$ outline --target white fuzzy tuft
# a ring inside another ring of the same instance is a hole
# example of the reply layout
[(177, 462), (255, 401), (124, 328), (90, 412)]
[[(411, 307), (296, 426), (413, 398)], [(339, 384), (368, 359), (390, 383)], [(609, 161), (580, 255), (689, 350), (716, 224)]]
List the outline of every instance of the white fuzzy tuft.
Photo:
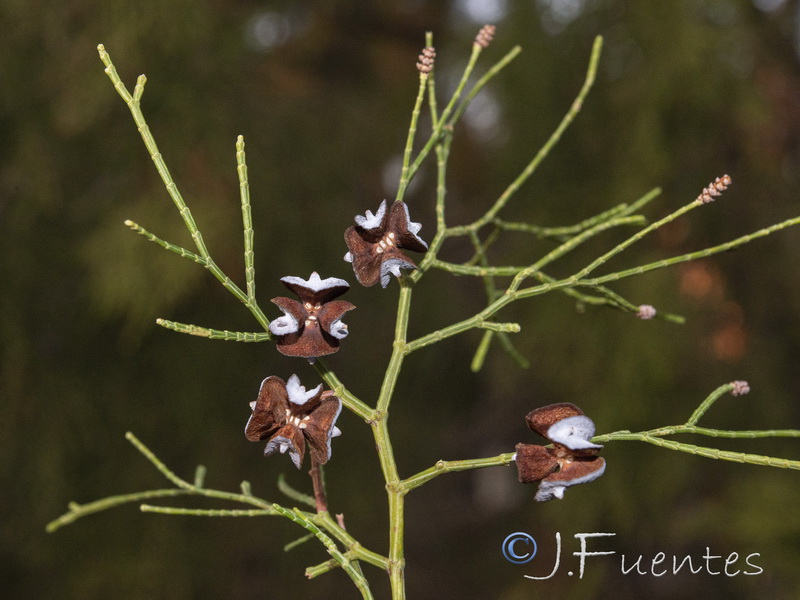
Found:
[(329, 333), (335, 338), (340, 340), (346, 338), (349, 332), (348, 326), (339, 319), (332, 322), (331, 324)]
[(602, 446), (592, 443), (588, 440), (594, 436), (595, 430), (594, 423), (587, 417), (583, 415), (568, 417), (561, 420), (552, 425), (547, 432), (546, 437), (554, 442), (562, 444), (567, 447), (574, 450), (592, 448), (601, 448)]
[(386, 211), (386, 200), (383, 200), (379, 207), (377, 213), (373, 215), (371, 211), (367, 210), (364, 216), (359, 215), (355, 216), (355, 223), (364, 229), (371, 230), (379, 227), (382, 221)]
[(281, 278), (281, 281), (306, 288), (316, 292), (335, 287), (345, 287), (349, 288), (349, 284), (345, 280), (333, 277), (321, 279), (316, 272), (312, 272), (308, 280), (293, 276), (288, 276)]
[(272, 334), (278, 336), (282, 336), (297, 332), (299, 328), (297, 320), (290, 314), (284, 311), (284, 316), (271, 321), (269, 325), (269, 329)]
[(322, 383), (312, 390), (307, 392), (305, 387), (301, 385), (298, 377), (293, 374), (286, 383), (286, 389), (289, 400), (291, 402), (298, 405), (303, 405), (311, 398), (315, 396), (320, 390), (322, 386)]

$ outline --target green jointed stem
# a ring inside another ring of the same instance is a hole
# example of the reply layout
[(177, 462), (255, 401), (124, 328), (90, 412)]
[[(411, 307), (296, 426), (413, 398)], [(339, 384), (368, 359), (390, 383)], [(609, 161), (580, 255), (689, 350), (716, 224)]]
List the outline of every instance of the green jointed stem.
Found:
[(482, 49), (479, 45), (473, 44), (471, 55), (463, 73), (460, 81), (453, 95), (440, 116), (438, 122), (435, 126), (431, 135), (409, 168), (407, 176), (409, 181), (413, 178), (422, 163), (426, 158), (437, 142), (438, 144), (444, 128), (454, 107), (458, 101), (469, 78), (473, 70)]
[[(640, 225), (644, 223), (644, 218), (640, 216), (627, 216), (613, 219), (597, 224), (575, 236), (554, 249), (542, 258), (537, 261), (527, 269), (528, 273), (516, 275), (520, 279), (528, 276), (532, 273), (540, 270), (568, 253), (598, 234), (614, 227), (626, 225)], [(512, 291), (517, 288), (512, 285), (510, 288)]]
[(140, 107), (140, 102), (146, 82), (146, 78), (143, 74), (138, 77), (133, 97), (131, 96), (118, 74), (108, 54), (101, 43), (97, 48), (101, 59), (106, 67), (105, 72), (112, 82), (115, 88), (129, 108), (139, 132), (164, 183), (170, 196), (181, 215), (194, 240), (200, 255), (207, 258), (209, 254), (190, 211), (173, 180), (146, 122)]
[(310, 540), (315, 538), (314, 534), (310, 533), (297, 539), (292, 542), (285, 544), (283, 548), (284, 552), (288, 552)]
[(688, 444), (649, 435), (644, 432), (639, 434), (627, 433), (619, 433), (593, 438), (598, 441), (626, 440), (641, 441), (672, 450), (683, 452), (708, 458), (755, 465), (800, 470), (800, 461), (766, 456), (721, 450)]
[(626, 216), (634, 213), (645, 206), (661, 194), (662, 190), (659, 186), (649, 191), (636, 201), (625, 208), (618, 216)]
[(158, 489), (129, 494), (113, 496), (85, 504), (70, 503), (68, 512), (46, 525), (46, 532), (51, 533), (65, 525), (73, 523), (77, 519), (127, 503), (135, 503), (155, 498), (180, 496), (189, 494), (189, 491), (180, 489)]
[(499, 61), (488, 70), (476, 83), (459, 105), (448, 124), (453, 127), (460, 119), (466, 109), (474, 98), (483, 87), (515, 58), (522, 50), (520, 46), (516, 46)]
[(412, 290), (410, 278), (402, 275), (399, 279), (400, 290), (392, 354), (383, 381), (377, 405), (376, 414), (378, 418), (371, 422), (376, 446), (388, 496), (389, 512), (389, 553), (388, 570), (393, 600), (401, 600), (405, 598), (404, 576), (404, 500), (388, 427), (388, 411), (406, 351), (406, 338)]
[(685, 425), (690, 426), (694, 426), (697, 422), (717, 400), (723, 395), (731, 391), (736, 387), (732, 382), (718, 387), (700, 404), (687, 421)]
[(494, 219), (498, 213), (507, 203), (510, 199), (530, 177), (560, 139), (563, 133), (581, 110), (584, 99), (590, 90), (595, 80), (598, 63), (602, 47), (602, 37), (598, 35), (595, 39), (584, 84), (569, 110), (550, 137), (519, 175), (505, 190), (490, 209), (480, 218), (471, 224), (451, 229), (449, 235), (462, 235), (470, 230), (477, 230)]
[(237, 139), (236, 148), (237, 170), (239, 182), (244, 234), (244, 256), (246, 283), (248, 302), (255, 303), (255, 278), (254, 255), (254, 236), (247, 169), (245, 157), (245, 145), (244, 138), (240, 135)]
[[(473, 372), (477, 372), (481, 369), (484, 362), (494, 335), (493, 331), (490, 329), (484, 333), (473, 357), (470, 367)], [(482, 244), (476, 231), (469, 231), (469, 238), (475, 251), (473, 259), (484, 267), (488, 266), (488, 259), (485, 253), (491, 243), (488, 239), (486, 245)], [(488, 301), (490, 302), (497, 298), (498, 292), (495, 285), (493, 276), (483, 276), (484, 290)], [(495, 228), (492, 233), (498, 233), (499, 230)]]
[[(336, 559), (331, 559), (320, 564), (305, 568), (305, 576), (309, 579), (313, 579), (323, 574), (327, 573), (340, 567), (340, 563)], [(355, 559), (354, 554), (348, 551), (343, 554), (349, 559)], [(309, 534), (312, 538), (316, 536)]]
[(163, 462), (159, 460), (151, 450), (146, 446), (130, 431), (125, 434), (126, 439), (149, 461), (172, 483), (177, 487), (194, 493), (198, 488), (191, 484), (180, 478), (166, 466)]
[[(489, 267), (489, 261), (485, 253), (500, 233), (500, 229), (494, 228), (483, 244), (476, 231), (470, 231), (468, 236), (475, 250), (475, 254), (470, 261), (479, 262), (482, 267)], [(482, 338), (471, 363), (470, 367), (473, 372), (477, 372), (481, 369), (494, 335), (490, 328)], [(501, 344), (506, 353), (523, 369), (527, 369), (531, 363), (519, 353), (508, 335), (504, 332), (498, 332)], [(494, 278), (490, 276), (483, 276), (484, 288), (488, 303), (495, 300), (501, 295), (496, 287)]]
[(523, 280), (533, 275), (549, 264), (565, 255), (598, 234), (614, 227), (625, 225), (642, 225), (645, 218), (638, 216), (629, 216), (609, 220), (598, 224), (565, 241), (542, 258), (528, 267), (517, 267), (511, 266), (491, 267), (482, 260), (480, 266), (466, 265), (461, 265), (435, 260), (430, 261), (432, 266), (461, 275), (473, 275), (485, 277), (494, 275), (499, 276), (515, 276), (515, 280), (510, 287), (510, 291), (515, 291)]
[(402, 481), (403, 489), (407, 492), (419, 486), (444, 473), (454, 472), (473, 469), (507, 465), (513, 461), (514, 453), (505, 453), (500, 455), (488, 458), (448, 461), (440, 460), (433, 466)]
[(643, 432), (652, 437), (662, 437), (667, 435), (690, 434), (704, 435), (708, 437), (741, 439), (754, 439), (776, 437), (800, 437), (800, 430), (789, 429), (779, 430), (724, 430), (714, 429), (689, 425), (682, 425), (660, 428)]
[(193, 261), (207, 268), (207, 259), (191, 251), (179, 246), (172, 244), (153, 234), (131, 220), (125, 220), (124, 224), (128, 227), (148, 240), (155, 243), (161, 247), (182, 257)]
[(410, 161), (422, 103), (427, 85), (428, 74), (420, 72), (418, 92), (415, 101), (403, 156), (402, 170), (395, 201), (402, 201), (412, 174), (410, 174)]
[(582, 279), (612, 258), (622, 252), (634, 243), (642, 239), (648, 234), (673, 221), (688, 212), (703, 205), (697, 201), (693, 201), (682, 207), (658, 221), (651, 224), (630, 237), (607, 252), (595, 260), (573, 276), (573, 279), (577, 280)]
[(373, 421), (376, 417), (375, 410), (366, 404), (348, 390), (334, 372), (329, 369), (325, 360), (318, 357), (313, 366), (331, 391), (340, 399), (345, 407), (366, 421)]
[(517, 323), (499, 323), (487, 321), (483, 321), (478, 324), (478, 328), (489, 330), (494, 332), (511, 333), (517, 333), (521, 330), (521, 326)]
[(203, 465), (198, 465), (195, 471), (195, 475), (193, 481), (193, 485), (196, 487), (201, 488), (204, 486), (205, 478), (207, 471), (206, 467)]
[(316, 509), (316, 502), (313, 496), (300, 492), (288, 484), (284, 475), (280, 474), (278, 477), (277, 486), (279, 491), (294, 501), (303, 503), (313, 509)]
[[(51, 532), (66, 524), (71, 523), (79, 518), (126, 503), (139, 502), (150, 499), (162, 497), (170, 497), (184, 495), (198, 495), (253, 505), (271, 514), (275, 514), (268, 502), (248, 494), (236, 494), (204, 488), (198, 485), (187, 482), (176, 475), (161, 461), (138, 438), (128, 431), (125, 438), (174, 485), (177, 489), (160, 489), (131, 494), (116, 495), (86, 504), (70, 503), (70, 511), (47, 525), (47, 531)], [(195, 482), (199, 481), (196, 473)]]
[[(138, 130), (156, 168), (174, 204), (178, 210), (196, 246), (201, 261), (192, 253), (184, 255), (201, 264), (207, 269), (236, 297), (245, 304), (261, 325), (266, 329), (270, 323), (255, 302), (254, 298), (248, 297), (219, 267), (211, 257), (190, 210), (183, 198), (169, 171), (141, 110), (140, 101), (143, 94), (146, 78), (143, 74), (139, 76), (132, 97), (120, 78), (108, 54), (101, 43), (97, 48), (101, 59), (106, 67), (105, 71), (117, 91), (128, 106)], [(151, 240), (172, 251), (185, 250), (167, 243), (151, 235)], [(243, 165), (244, 158), (243, 153), (241, 159)]]
[(196, 509), (150, 505), (146, 504), (142, 504), (139, 509), (143, 512), (171, 515), (214, 517), (246, 517), (273, 516), (277, 513), (272, 509)]
[[(493, 219), (493, 223), (501, 230), (528, 233), (541, 238), (553, 238), (561, 240), (580, 233), (585, 230), (616, 217), (625, 217), (637, 211), (661, 193), (661, 188), (655, 188), (630, 205), (624, 203), (588, 218), (572, 226), (554, 227), (542, 227), (526, 223), (508, 222), (498, 218)], [(645, 217), (641, 217), (643, 225)]]
[(436, 145), (437, 168), (436, 213), (437, 229), (428, 249), (419, 265), (418, 269), (409, 275), (412, 282), (417, 282), (428, 269), (436, 257), (446, 237), (445, 209), (447, 162), (452, 141), (452, 130), (446, 130), (440, 143)]
[(499, 227), (494, 227), (483, 242), (480, 241), (477, 231), (470, 231), (469, 236), (475, 250), (475, 252), (469, 260), (463, 263), (465, 265), (473, 265), (480, 264), (483, 266), (489, 266), (489, 262), (486, 254), (489, 249), (499, 238), (502, 231)]
[(336, 521), (335, 522), (328, 512), (322, 512), (320, 513), (306, 513), (306, 516), (315, 523), (325, 529), (334, 537), (347, 547), (349, 552), (356, 558), (382, 569), (386, 571), (388, 564), (388, 558), (365, 548)]
[[(428, 101), (429, 110), (433, 129), (437, 128), (439, 118), (437, 104), (435, 82), (435, 67), (428, 75), (427, 79)], [(433, 47), (433, 36), (432, 32), (428, 31), (425, 36), (425, 47)]]
[(481, 370), (485, 361), (493, 336), (493, 332), (489, 330), (484, 332), (480, 342), (477, 347), (476, 351), (470, 364), (470, 370), (476, 373)]
[(621, 279), (654, 270), (706, 257), (728, 251), (757, 239), (786, 228), (800, 224), (800, 217), (795, 217), (747, 235), (742, 236), (724, 244), (698, 251), (651, 263), (630, 269), (595, 278), (577, 282), (578, 285), (586, 285), (593, 286)]
[(226, 341), (247, 342), (261, 342), (271, 340), (271, 335), (266, 332), (242, 332), (212, 329), (190, 324), (181, 323), (159, 318), (155, 322), (163, 327), (177, 332), (206, 338)]
[(357, 565), (341, 552), (336, 546), (335, 542), (323, 532), (309, 519), (299, 509), (289, 510), (277, 504), (273, 504), (273, 508), (279, 513), (289, 519), (299, 524), (317, 537), (322, 543), (330, 555), (338, 562), (341, 567), (348, 575), (359, 590), (365, 600), (373, 598), (369, 585)]

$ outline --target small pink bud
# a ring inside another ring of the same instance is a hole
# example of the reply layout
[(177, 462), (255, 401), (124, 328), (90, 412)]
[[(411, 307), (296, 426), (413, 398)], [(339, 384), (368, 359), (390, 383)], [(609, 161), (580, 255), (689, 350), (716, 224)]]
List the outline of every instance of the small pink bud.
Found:
[(730, 393), (734, 396), (740, 396), (745, 395), (749, 393), (750, 389), (748, 382), (739, 380), (731, 382), (733, 388)]
[(656, 309), (650, 305), (640, 305), (636, 314), (637, 317), (643, 320), (647, 320), (651, 319), (655, 317), (657, 313)]

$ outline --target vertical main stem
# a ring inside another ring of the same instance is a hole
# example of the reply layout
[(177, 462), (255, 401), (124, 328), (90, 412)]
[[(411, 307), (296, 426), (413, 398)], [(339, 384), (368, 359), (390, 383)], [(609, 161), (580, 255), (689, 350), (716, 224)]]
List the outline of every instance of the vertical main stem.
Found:
[(388, 411), (404, 358), (407, 353), (407, 329), (412, 288), (410, 279), (402, 275), (398, 280), (401, 288), (399, 299), (392, 354), (384, 378), (375, 413), (376, 417), (371, 423), (387, 492), (389, 513), (389, 557), (388, 570), (393, 600), (405, 600), (404, 569), (405, 565), (404, 552), (404, 500), (405, 492), (398, 473), (388, 427)]
[(405, 581), (404, 536), (404, 493), (398, 473), (391, 444), (385, 413), (382, 418), (374, 425), (373, 432), (385, 480), (388, 501), (389, 515), (389, 543), (388, 564), (387, 568), (392, 592), (392, 600), (405, 600)]

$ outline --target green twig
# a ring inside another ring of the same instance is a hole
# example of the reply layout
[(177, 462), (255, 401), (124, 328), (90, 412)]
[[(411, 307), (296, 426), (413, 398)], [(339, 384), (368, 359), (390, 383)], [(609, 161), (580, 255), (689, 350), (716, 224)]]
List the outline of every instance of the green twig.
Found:
[(196, 509), (150, 505), (146, 504), (142, 504), (139, 509), (143, 512), (171, 515), (213, 517), (246, 517), (273, 516), (277, 513), (272, 509), (251, 509), (247, 510), (241, 509)]
[[(646, 432), (633, 433), (627, 432), (617, 432), (596, 437), (591, 440), (596, 442), (621, 441), (640, 441), (673, 450), (683, 452), (708, 458), (755, 465), (800, 470), (800, 461), (739, 452), (735, 452), (699, 446), (665, 439), (658, 436), (650, 435)], [(737, 434), (751, 432), (729, 432), (728, 437), (756, 437), (754, 436), (741, 436)], [(792, 437), (800, 436), (799, 432)]]
[(407, 492), (426, 483), (441, 474), (473, 469), (507, 465), (513, 461), (514, 453), (506, 453), (497, 456), (486, 458), (449, 461), (440, 460), (433, 466), (402, 481), (401, 484), (404, 491)]
[(310, 533), (297, 539), (292, 542), (286, 544), (283, 548), (284, 552), (288, 552), (310, 540), (315, 538), (315, 535), (312, 533)]
[(584, 83), (582, 87), (567, 113), (559, 124), (554, 132), (520, 174), (506, 189), (487, 212), (472, 224), (451, 229), (449, 235), (462, 235), (471, 230), (476, 230), (493, 220), (511, 198), (530, 177), (560, 139), (562, 135), (580, 111), (584, 100), (591, 88), (595, 80), (599, 60), (602, 47), (602, 37), (598, 35), (595, 39)]
[(364, 599), (372, 599), (373, 597), (366, 579), (361, 572), (356, 563), (338, 549), (334, 541), (317, 527), (303, 512), (298, 509), (290, 510), (274, 503), (273, 507), (278, 513), (300, 525), (313, 534), (325, 547), (327, 551), (352, 580), (361, 593)]
[(338, 378), (333, 371), (329, 369), (325, 360), (319, 357), (313, 365), (320, 376), (325, 382), (329, 389), (341, 400), (343, 405), (355, 414), (368, 422), (376, 418), (376, 411), (362, 401), (346, 388), (346, 387)]
[(148, 231), (136, 223), (130, 220), (125, 220), (124, 224), (128, 227), (148, 240), (155, 243), (161, 247), (182, 257), (193, 261), (205, 267), (208, 263), (207, 259), (180, 246), (168, 242)]
[(412, 111), (412, 115), (403, 156), (403, 160), (400, 179), (395, 201), (403, 201), (407, 187), (410, 180), (413, 175), (410, 171), (410, 163), (416, 131), (422, 103), (427, 87), (428, 74), (420, 72), (419, 77), (419, 85), (414, 107)]
[(279, 473), (277, 484), (279, 491), (292, 500), (302, 503), (312, 508), (316, 507), (315, 499), (311, 496), (298, 491), (288, 484), (284, 475)]
[(685, 424), (687, 426), (694, 426), (698, 421), (717, 400), (725, 394), (730, 392), (735, 389), (736, 384), (733, 382), (720, 386), (709, 395), (698, 407), (692, 414)]
[[(131, 222), (126, 220), (126, 224), (165, 248), (201, 264), (229, 291), (247, 307), (262, 327), (267, 330), (269, 321), (258, 306), (254, 297), (244, 293), (222, 270), (212, 258), (191, 212), (172, 177), (141, 110), (140, 103), (147, 77), (139, 75), (133, 95), (130, 94), (118, 74), (105, 48), (100, 43), (98, 50), (101, 59), (106, 67), (105, 72), (128, 107), (144, 143), (172, 201), (178, 210), (197, 248), (196, 254), (164, 241), (146, 232)], [(244, 182), (240, 179), (240, 185), (243, 192), (243, 211), (249, 211), (249, 194), (246, 190), (246, 169), (239, 168), (239, 177), (245, 177)], [(240, 136), (241, 146), (241, 156), (237, 156), (237, 164), (244, 166), (243, 141)], [(247, 222), (245, 222), (245, 236), (247, 239)], [(248, 208), (244, 207), (244, 202), (248, 202)]]
[(515, 46), (502, 58), (489, 69), (475, 84), (458, 106), (448, 124), (452, 126), (458, 122), (468, 106), (481, 89), (494, 77), (500, 73), (509, 63), (519, 55), (522, 50), (520, 46)]
[(154, 498), (184, 495), (196, 495), (253, 505), (269, 514), (275, 514), (268, 502), (248, 494), (237, 494), (204, 488), (202, 484), (205, 476), (204, 467), (199, 466), (195, 473), (194, 484), (179, 477), (172, 471), (146, 446), (129, 431), (125, 438), (178, 489), (160, 489), (131, 494), (116, 495), (86, 504), (71, 503), (69, 512), (48, 524), (47, 531), (51, 532), (66, 524), (72, 523), (79, 518), (126, 503), (138, 502)]
[(69, 504), (69, 511), (46, 525), (46, 532), (52, 533), (61, 527), (72, 523), (80, 518), (118, 506), (122, 504), (135, 503), (155, 498), (180, 496), (190, 494), (190, 491), (181, 489), (158, 489), (135, 493), (112, 496), (85, 504), (80, 504), (73, 502)]
[(800, 217), (796, 217), (740, 237), (720, 245), (658, 261), (603, 276), (576, 282), (577, 285), (584, 285), (593, 286), (619, 280), (628, 277), (645, 273), (654, 270), (703, 258), (731, 250), (755, 240), (786, 228), (800, 224)]
[(715, 459), (765, 466), (800, 470), (800, 461), (711, 448), (664, 439), (666, 435), (695, 434), (718, 438), (745, 439), (753, 439), (779, 437), (800, 437), (800, 430), (789, 429), (779, 430), (743, 430), (739, 431), (723, 430), (696, 426), (696, 422), (723, 394), (733, 392), (736, 396), (747, 392), (747, 388), (742, 392), (735, 391), (743, 385), (746, 386), (746, 382), (731, 382), (718, 387), (706, 398), (701, 403), (684, 424), (659, 428), (635, 433), (628, 431), (620, 431), (593, 437), (592, 442), (603, 443), (611, 441), (640, 441), (673, 450)]
[(271, 340), (271, 335), (267, 332), (243, 332), (212, 329), (190, 324), (180, 323), (159, 318), (156, 323), (165, 328), (181, 333), (218, 340), (242, 342), (261, 342)]
[(248, 303), (256, 304), (255, 287), (254, 246), (254, 235), (247, 169), (245, 155), (245, 146), (244, 137), (240, 135), (237, 139), (236, 147), (237, 173), (239, 181), (244, 237), (244, 256), (246, 284)]
[(449, 122), (449, 117), (459, 100), (477, 62), (482, 50), (481, 46), (477, 44), (473, 44), (470, 57), (457, 87), (434, 127), (433, 132), (413, 162), (409, 167), (407, 175), (407, 179), (410, 181), (416, 173), (422, 163), (427, 157), (430, 152), (439, 141), (445, 126), (453, 124)]

